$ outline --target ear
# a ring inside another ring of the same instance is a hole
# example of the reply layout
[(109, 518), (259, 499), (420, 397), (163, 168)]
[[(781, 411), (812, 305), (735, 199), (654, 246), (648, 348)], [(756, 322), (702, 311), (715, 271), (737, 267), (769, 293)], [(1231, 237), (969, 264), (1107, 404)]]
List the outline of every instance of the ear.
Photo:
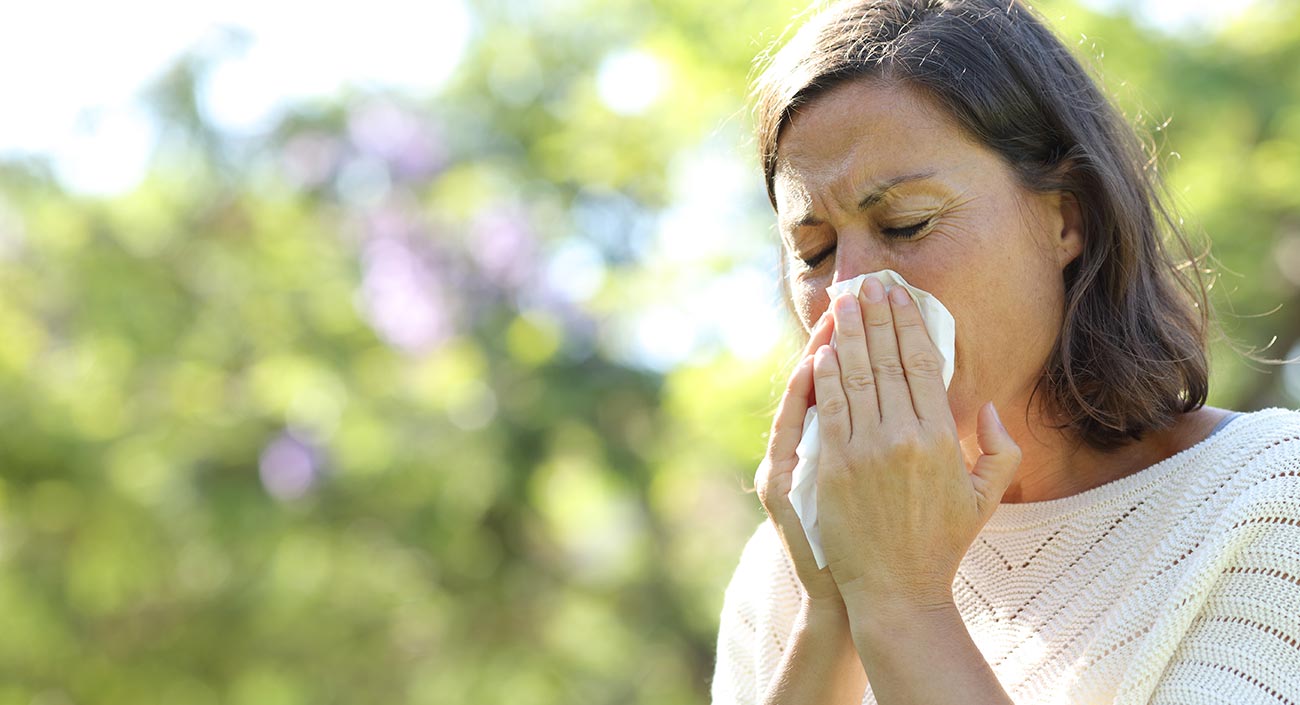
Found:
[(1084, 227), (1081, 208), (1077, 198), (1074, 194), (1066, 191), (1060, 191), (1058, 198), (1058, 206), (1061, 225), (1057, 242), (1058, 266), (1063, 269), (1081, 254), (1084, 243)]

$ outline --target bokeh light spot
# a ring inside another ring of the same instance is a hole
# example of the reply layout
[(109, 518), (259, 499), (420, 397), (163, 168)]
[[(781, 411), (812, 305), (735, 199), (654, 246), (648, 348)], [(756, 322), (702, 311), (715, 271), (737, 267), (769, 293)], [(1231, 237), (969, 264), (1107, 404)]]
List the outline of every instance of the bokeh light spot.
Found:
[(539, 311), (532, 311), (517, 317), (507, 326), (505, 335), (508, 348), (512, 357), (523, 364), (533, 368), (551, 359), (560, 348), (562, 331), (561, 327), (551, 316)]
[(626, 50), (611, 54), (602, 61), (597, 74), (597, 91), (602, 102), (612, 111), (621, 115), (630, 116), (642, 113), (656, 102), (668, 84), (668, 74), (662, 62), (654, 55), (642, 50)]
[(276, 499), (284, 501), (297, 499), (305, 495), (315, 483), (320, 472), (319, 461), (314, 450), (305, 443), (291, 434), (285, 433), (273, 440), (262, 452), (259, 463), (259, 472), (262, 483), (267, 492)]
[(497, 397), (490, 387), (481, 381), (475, 380), (464, 385), (458, 398), (447, 409), (448, 418), (455, 427), (468, 431), (483, 429), (495, 418), (498, 408)]

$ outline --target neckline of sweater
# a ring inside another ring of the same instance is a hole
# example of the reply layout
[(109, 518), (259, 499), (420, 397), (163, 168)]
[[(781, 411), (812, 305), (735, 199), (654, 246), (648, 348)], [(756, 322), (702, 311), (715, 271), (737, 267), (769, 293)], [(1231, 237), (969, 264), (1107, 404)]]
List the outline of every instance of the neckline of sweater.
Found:
[(1022, 503), (1000, 504), (984, 528), (983, 532), (1015, 532), (1057, 522), (1097, 507), (1138, 496), (1144, 496), (1168, 474), (1217, 451), (1233, 447), (1236, 437), (1261, 421), (1282, 414), (1295, 412), (1281, 407), (1270, 407), (1262, 410), (1240, 413), (1239, 417), (1197, 443), (1161, 461), (1129, 475), (1070, 496), (1049, 500)]

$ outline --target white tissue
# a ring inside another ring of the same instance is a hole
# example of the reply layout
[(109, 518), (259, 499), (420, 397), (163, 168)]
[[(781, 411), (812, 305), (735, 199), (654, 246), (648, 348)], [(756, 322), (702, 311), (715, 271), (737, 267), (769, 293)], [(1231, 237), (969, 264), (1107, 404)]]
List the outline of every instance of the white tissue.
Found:
[[(819, 568), (825, 568), (827, 563), (822, 545), (817, 510), (817, 486), (816, 479), (820, 453), (819, 427), (815, 405), (806, 412), (801, 440), (796, 449), (796, 454), (799, 459), (792, 475), (792, 486), (788, 496), (802, 525)], [(946, 389), (950, 384), (953, 373), (955, 330), (954, 319), (947, 309), (931, 294), (908, 284), (896, 271), (885, 269), (836, 283), (827, 288), (832, 303), (839, 294), (848, 292), (858, 295), (862, 285), (869, 277), (879, 279), (888, 293), (894, 286), (901, 286), (910, 293), (914, 304), (918, 307), (930, 337), (943, 358), (943, 380)], [(834, 334), (830, 345), (836, 347)]]

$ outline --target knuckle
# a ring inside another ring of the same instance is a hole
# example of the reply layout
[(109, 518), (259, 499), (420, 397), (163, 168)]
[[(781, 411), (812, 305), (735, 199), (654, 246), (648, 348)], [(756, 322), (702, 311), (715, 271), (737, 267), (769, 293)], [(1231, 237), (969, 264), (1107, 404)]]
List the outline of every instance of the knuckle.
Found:
[(848, 407), (847, 403), (844, 399), (838, 398), (832, 398), (821, 402), (819, 414), (832, 415), (838, 415), (847, 411)]
[(927, 352), (921, 352), (909, 355), (906, 362), (906, 366), (909, 372), (929, 377), (936, 377), (940, 375), (942, 371), (942, 365), (934, 356)]
[(923, 453), (926, 445), (926, 440), (921, 432), (914, 430), (903, 430), (892, 435), (888, 443), (890, 454), (895, 457), (909, 458), (918, 456)]
[(815, 389), (820, 389), (826, 385), (837, 384), (840, 378), (839, 371), (834, 367), (828, 364), (826, 366), (817, 368), (814, 373), (814, 379)]
[(1023, 458), (1023, 452), (1019, 445), (1014, 445), (1007, 453), (1014, 458), (1015, 463), (1019, 463)]
[(878, 377), (890, 376), (895, 377), (900, 377), (904, 375), (904, 369), (898, 358), (882, 357), (877, 359), (873, 360), (873, 369)]
[(874, 329), (888, 329), (892, 330), (894, 324), (892, 319), (886, 315), (881, 317), (873, 317), (867, 320), (867, 326)]
[(858, 338), (864, 336), (863, 327), (850, 317), (844, 324), (836, 328), (836, 335), (840, 338)]
[(764, 470), (760, 470), (761, 476), (756, 475), (755, 482), (755, 490), (761, 503), (766, 509), (769, 505), (773, 490), (773, 484), (769, 473)]
[(843, 385), (846, 391), (864, 391), (874, 386), (874, 376), (868, 371), (863, 370), (845, 374), (842, 380)]
[(823, 483), (832, 484), (838, 484), (842, 483), (848, 479), (847, 465), (840, 460), (838, 456), (828, 456), (823, 458), (819, 465), (817, 481), (819, 485)]

